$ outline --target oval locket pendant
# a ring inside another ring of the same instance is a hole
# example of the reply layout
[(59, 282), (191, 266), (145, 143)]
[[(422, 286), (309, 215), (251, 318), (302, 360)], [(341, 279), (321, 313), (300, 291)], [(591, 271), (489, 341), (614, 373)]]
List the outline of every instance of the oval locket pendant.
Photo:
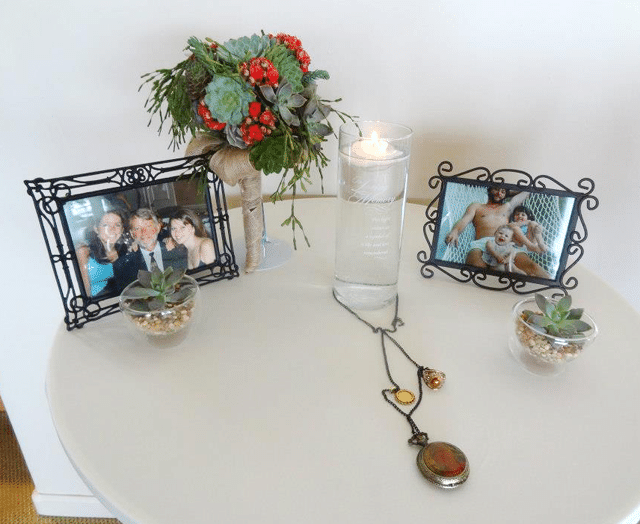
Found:
[(444, 442), (428, 442), (423, 433), (417, 438), (411, 438), (410, 443), (419, 444), (423, 446), (417, 457), (417, 463), (418, 467), (425, 478), (442, 488), (454, 488), (460, 485), (466, 481), (469, 475), (469, 464), (466, 455), (457, 446)]

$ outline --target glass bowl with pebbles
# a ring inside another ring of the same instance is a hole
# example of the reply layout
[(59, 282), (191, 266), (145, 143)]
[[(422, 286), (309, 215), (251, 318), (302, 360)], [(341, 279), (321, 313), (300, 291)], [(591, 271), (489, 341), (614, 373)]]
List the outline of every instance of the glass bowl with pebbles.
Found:
[(186, 336), (188, 329), (194, 321), (199, 294), (199, 288), (197, 282), (191, 277), (185, 274), (184, 270), (175, 271), (170, 267), (163, 272), (159, 270), (139, 272), (138, 279), (127, 286), (123, 291), (120, 297), (120, 308), (128, 322), (137, 332), (145, 335), (150, 343), (161, 346), (171, 346), (180, 343)]
[(562, 372), (567, 363), (577, 358), (596, 337), (599, 331), (594, 320), (580, 308), (571, 308), (571, 298), (568, 294), (560, 298), (547, 298), (539, 293), (515, 304), (512, 310), (512, 325), (510, 329), (509, 346), (512, 354), (524, 369), (537, 375), (554, 376)]

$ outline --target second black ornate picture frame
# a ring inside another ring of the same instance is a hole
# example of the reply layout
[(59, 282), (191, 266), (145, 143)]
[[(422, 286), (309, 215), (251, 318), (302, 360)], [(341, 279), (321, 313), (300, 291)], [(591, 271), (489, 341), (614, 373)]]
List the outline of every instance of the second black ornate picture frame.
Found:
[(512, 290), (517, 293), (530, 293), (557, 288), (567, 291), (576, 287), (578, 282), (569, 272), (583, 255), (587, 231), (583, 215), (584, 208), (592, 210), (598, 207), (598, 199), (592, 195), (594, 183), (591, 179), (583, 178), (578, 183), (578, 190), (572, 190), (551, 177), (544, 175), (533, 177), (522, 170), (502, 169), (493, 172), (481, 166), (454, 175), (452, 163), (444, 161), (438, 167), (438, 174), (430, 179), (429, 186), (440, 191), (426, 209), (426, 222), (422, 230), (429, 248), (418, 253), (418, 260), (421, 264), (421, 274), (426, 278), (433, 277), (435, 268), (460, 282), (472, 282), (481, 287), (494, 290)]
[[(134, 232), (134, 226), (150, 220), (154, 223), (154, 242), (160, 246), (158, 256), (169, 265), (180, 264), (202, 285), (239, 276), (230, 232), (228, 211), (222, 182), (208, 167), (206, 156), (201, 155), (49, 179), (39, 178), (25, 181), (28, 194), (32, 197), (65, 311), (64, 321), (68, 330), (82, 327), (87, 323), (119, 311), (118, 298), (123, 286), (135, 280), (137, 272), (127, 271), (134, 266), (121, 264), (123, 278), (119, 279), (117, 264), (141, 255), (142, 233)], [(187, 249), (173, 230), (186, 223), (192, 224), (195, 235), (207, 244), (207, 260), (196, 265), (191, 264)]]

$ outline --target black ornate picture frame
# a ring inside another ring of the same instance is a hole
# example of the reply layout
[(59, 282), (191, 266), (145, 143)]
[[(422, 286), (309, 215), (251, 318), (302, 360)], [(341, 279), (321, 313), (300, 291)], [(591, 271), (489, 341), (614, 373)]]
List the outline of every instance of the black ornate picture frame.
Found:
[[(208, 167), (206, 156), (201, 155), (184, 158), (148, 163), (45, 180), (41, 178), (25, 181), (28, 194), (32, 197), (65, 311), (64, 321), (68, 330), (82, 327), (88, 323), (119, 311), (118, 298), (122, 287), (128, 283), (117, 279), (116, 264), (141, 251), (132, 237), (137, 233), (130, 229), (139, 211), (151, 211), (161, 233), (156, 233), (157, 244), (162, 244), (162, 258), (168, 252), (167, 260), (179, 260), (185, 269), (190, 265), (187, 248), (178, 242), (173, 242), (170, 223), (177, 232), (178, 219), (194, 222), (200, 244), (206, 244), (208, 262), (186, 271), (202, 285), (239, 276), (230, 232), (228, 211), (222, 182)], [(108, 249), (116, 261), (100, 260)], [(92, 263), (91, 278), (87, 276)]]
[(522, 170), (502, 169), (493, 172), (481, 166), (454, 175), (452, 163), (445, 161), (438, 166), (438, 173), (429, 180), (430, 188), (441, 190), (425, 210), (426, 220), (422, 230), (429, 248), (417, 254), (422, 276), (429, 278), (435, 275), (433, 267), (462, 283), (470, 281), (482, 288), (501, 291), (510, 289), (517, 293), (525, 294), (558, 288), (565, 292), (578, 286), (578, 280), (568, 274), (584, 253), (583, 243), (588, 236), (582, 209), (595, 210), (599, 202), (593, 194), (594, 182), (586, 177), (578, 182), (578, 191), (572, 190), (551, 177), (544, 175), (533, 177)]

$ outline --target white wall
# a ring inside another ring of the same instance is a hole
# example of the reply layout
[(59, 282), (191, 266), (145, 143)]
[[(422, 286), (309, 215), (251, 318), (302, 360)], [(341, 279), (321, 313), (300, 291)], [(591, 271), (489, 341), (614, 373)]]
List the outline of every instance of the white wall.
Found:
[[(46, 494), (88, 494), (58, 445), (48, 414), (44, 385), (48, 346), (63, 313), (32, 205), (21, 180), (39, 177), (54, 177), (180, 156), (168, 149), (168, 135), (157, 136), (142, 107), (147, 93), (138, 93), (140, 74), (178, 63), (189, 35), (224, 40), (260, 31), (296, 33), (312, 57), (312, 68), (328, 69), (333, 78), (320, 86), (325, 98), (344, 97), (340, 109), (367, 119), (393, 120), (413, 127), (415, 134), (409, 196), (427, 199), (427, 180), (441, 160), (451, 160), (457, 171), (480, 165), (493, 170), (507, 167), (553, 176), (573, 188), (584, 175), (594, 179), (601, 207), (586, 215), (589, 231), (583, 263), (604, 278), (640, 311), (640, 244), (635, 222), (640, 194), (640, 7), (632, 0), (446, 1), (442, 0), (384, 1), (219, 1), (115, 0), (100, 3), (65, 0), (47, 3), (28, 1), (5, 3), (0, 20), (0, 169), (3, 185), (0, 200), (4, 215), (4, 255), (0, 264), (5, 277), (0, 358), (0, 389), (39, 492)], [(327, 192), (334, 192), (335, 162), (325, 171)], [(335, 141), (326, 150), (335, 158)]]

